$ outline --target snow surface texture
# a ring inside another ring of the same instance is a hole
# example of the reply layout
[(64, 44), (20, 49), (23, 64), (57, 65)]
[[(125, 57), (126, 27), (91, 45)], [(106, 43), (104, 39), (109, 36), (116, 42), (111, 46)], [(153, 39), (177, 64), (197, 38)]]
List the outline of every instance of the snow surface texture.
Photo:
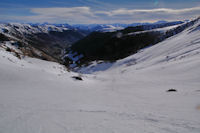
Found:
[[(83, 81), (78, 81), (70, 78), (79, 74), (71, 72), (67, 72), (64, 67), (56, 63), (29, 58), (19, 59), (12, 54), (0, 47), (0, 133), (187, 133), (200, 133), (200, 38), (199, 23), (174, 36), (154, 46), (144, 49), (137, 53), (125, 59), (117, 61), (116, 63), (94, 63), (92, 68), (87, 67), (80, 70), (84, 73), (92, 73), (82, 75)], [(170, 89), (176, 89), (178, 92), (165, 92)], [(99, 72), (97, 67), (101, 68)], [(106, 64), (107, 66), (103, 69)]]

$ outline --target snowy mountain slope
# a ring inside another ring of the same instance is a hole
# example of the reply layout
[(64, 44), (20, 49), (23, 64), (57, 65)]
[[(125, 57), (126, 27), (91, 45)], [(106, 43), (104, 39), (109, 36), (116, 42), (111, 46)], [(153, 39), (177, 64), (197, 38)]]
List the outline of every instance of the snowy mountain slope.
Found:
[(119, 30), (124, 29), (124, 27), (117, 26), (109, 25), (98, 25), (92, 29), (93, 31), (102, 32), (113, 32)]
[(153, 46), (142, 49), (137, 53), (126, 58), (121, 60), (119, 60), (115, 63), (104, 63), (103, 61), (95, 62), (94, 62), (90, 65), (86, 67), (83, 67), (79, 70), (78, 68), (77, 70), (82, 73), (92, 73), (101, 70), (105, 70), (110, 68), (117, 67), (123, 65), (133, 67), (140, 67), (138, 68), (148, 67), (155, 64), (160, 63), (164, 63), (166, 62), (180, 60), (186, 57), (189, 57), (194, 55), (198, 55), (200, 52), (200, 46), (199, 41), (200, 37), (199, 27), (200, 23), (199, 21), (193, 26), (188, 28), (182, 32), (167, 39)]
[(81, 24), (77, 24), (75, 25), (71, 25), (74, 27), (78, 29), (85, 30), (87, 30), (91, 32), (97, 31), (100, 32), (112, 32), (114, 31), (123, 29), (129, 25), (122, 25), (118, 24), (120, 25), (110, 24), (93, 24), (87, 25)]
[(136, 54), (124, 60), (126, 60), (126, 61), (130, 60), (135, 59), (137, 64), (139, 65), (149, 67), (147, 66), (155, 65), (160, 63), (171, 62), (178, 60), (182, 60), (182, 59), (191, 57), (195, 56), (199, 56), (200, 50), (200, 33), (198, 28), (200, 24), (200, 21), (199, 21), (192, 27), (190, 27), (185, 30), (179, 34), (167, 39), (164, 41), (154, 46), (141, 50)]
[(22, 34), (27, 33), (25, 34), (41, 33), (41, 32), (45, 33), (49, 33), (51, 31), (57, 31), (61, 32), (65, 30), (68, 30), (73, 29), (69, 26), (65, 26), (59, 25), (61, 26), (56, 26), (51, 24), (35, 25), (26, 24), (14, 23), (0, 23), (0, 31), (3, 32), (13, 32), (13, 30), (15, 30)]
[(179, 33), (189, 26), (194, 24), (194, 22), (198, 20), (196, 19), (185, 23), (177, 22), (178, 23), (172, 22), (171, 22), (160, 24), (151, 24), (143, 25), (132, 27), (128, 27), (122, 30), (120, 30), (113, 32), (94, 32), (90, 34), (84, 38), (78, 41), (68, 48), (66, 49), (66, 53), (72, 53), (72, 54), (76, 53), (77, 56), (82, 55), (83, 55), (83, 57), (77, 61), (73, 61), (72, 57), (65, 56), (65, 62), (71, 69), (75, 68), (70, 66), (76, 66), (78, 67), (89, 64), (90, 62), (98, 60), (110, 61), (112, 62), (129, 56), (135, 53), (139, 50), (148, 46), (154, 45), (160, 42), (169, 37)]
[[(200, 75), (200, 62), (199, 21), (198, 23), (179, 34), (151, 47), (142, 50), (138, 53), (113, 63), (109, 64), (111, 67), (105, 71), (82, 75), (83, 81), (78, 81), (70, 78), (78, 73), (68, 72), (62, 66), (56, 63), (26, 57), (21, 59), (18, 58), (0, 46), (0, 132), (5, 133), (63, 133), (69, 132), (74, 133), (86, 132), (91, 133), (97, 132), (98, 133), (134, 133), (148, 133), (152, 132), (161, 133), (199, 133), (200, 131)], [(176, 89), (178, 92), (165, 92), (171, 88)], [(92, 69), (101, 65), (105, 66), (104, 62), (99, 64)]]
[(68, 47), (75, 42), (81, 39), (87, 35), (87, 31), (84, 31), (78, 30), (66, 24), (29, 24), (9, 23), (0, 23), (0, 41), (15, 41), (16, 43), (21, 44), (21, 47), (27, 50), (27, 46), (29, 50), (29, 53), (35, 53), (35, 51), (30, 49), (35, 49), (41, 53), (45, 54), (49, 56), (54, 59), (53, 60), (45, 57), (35, 56), (32, 54), (29, 56), (41, 59), (45, 59), (51, 61), (53, 61), (62, 62), (61, 57), (63, 53), (63, 50)]
[[(133, 27), (143, 25), (152, 25), (165, 24), (170, 22), (165, 21), (157, 21), (159, 22), (151, 23), (140, 23), (124, 24), (117, 23), (111, 24), (88, 24), (90, 25), (84, 24), (86, 25), (82, 24), (78, 24), (72, 25), (73, 27), (84, 30), (87, 30), (91, 32), (97, 31), (95, 32), (113, 32), (119, 30), (121, 30), (128, 27)], [(183, 23), (183, 21), (173, 21), (175, 22), (171, 22), (171, 23), (175, 24), (174, 25)]]

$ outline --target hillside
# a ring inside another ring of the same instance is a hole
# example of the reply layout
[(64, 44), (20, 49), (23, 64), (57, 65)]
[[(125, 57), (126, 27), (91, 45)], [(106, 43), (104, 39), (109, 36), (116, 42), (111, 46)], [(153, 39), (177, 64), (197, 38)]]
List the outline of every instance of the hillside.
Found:
[[(61, 25), (55, 24), (29, 24), (9, 23), (3, 23), (1, 24), (0, 25), (0, 41), (12, 41), (12, 43), (18, 44), (18, 45), (25, 55), (29, 55), (28, 56), (51, 61), (62, 62), (63, 49), (64, 49), (70, 46), (75, 42), (85, 37), (88, 33), (87, 31), (79, 30), (76, 29), (66, 24), (59, 24)], [(38, 50), (40, 54), (38, 54)]]
[[(92, 61), (99, 60), (110, 61), (112, 62), (127, 57), (132, 54), (137, 53), (137, 51), (141, 49), (146, 47), (151, 46), (166, 39), (167, 38), (179, 33), (189, 26), (194, 24), (197, 20), (194, 20), (194, 21), (182, 23), (180, 22), (170, 22), (162, 24), (156, 24), (142, 25), (133, 27), (129, 27), (125, 29), (114, 32), (94, 32), (74, 44), (69, 48), (66, 50), (69, 56), (65, 55), (66, 63), (70, 65), (68, 66), (73, 66), (72, 68), (74, 68), (74, 66), (78, 66), (84, 65), (89, 63)], [(74, 59), (70, 57), (72, 56), (70, 55), (76, 56), (80, 56), (80, 54), (82, 58), (74, 62)]]
[[(135, 132), (140, 133), (148, 133), (152, 132), (161, 133), (199, 133), (200, 129), (200, 66), (200, 22), (199, 20), (193, 25), (188, 27), (183, 31), (155, 45), (142, 49), (135, 54), (131, 55), (126, 58), (118, 60), (115, 62), (94, 62), (90, 65), (76, 71), (83, 73), (91, 73), (89, 74), (80, 74), (73, 72), (69, 72), (60, 64), (28, 57), (17, 58), (15, 52), (6, 48), (13, 49), (19, 53), (23, 51), (9, 43), (0, 43), (0, 132), (5, 133), (78, 133), (83, 132), (92, 133), (97, 132), (102, 133), (131, 133)], [(81, 81), (73, 79), (72, 76), (80, 76), (83, 80)], [(177, 90), (175, 91), (167, 91), (169, 90)]]

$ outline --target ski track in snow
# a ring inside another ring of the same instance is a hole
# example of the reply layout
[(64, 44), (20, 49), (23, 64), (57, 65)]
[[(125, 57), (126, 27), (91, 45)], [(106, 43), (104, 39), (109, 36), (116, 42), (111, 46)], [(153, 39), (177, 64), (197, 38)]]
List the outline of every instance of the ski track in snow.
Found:
[[(94, 63), (89, 74), (82, 74), (83, 81), (75, 81), (71, 77), (79, 74), (72, 72), (68, 72), (63, 66), (53, 62), (49, 62), (26, 57), (20, 60), (11, 53), (7, 52), (0, 46), (0, 133), (187, 133), (200, 133), (200, 87), (200, 34), (199, 29), (195, 30), (199, 22), (191, 30), (187, 30), (156, 45), (142, 50), (136, 54), (112, 64), (106, 63)], [(165, 92), (172, 88), (176, 89), (178, 92)], [(80, 71), (87, 73), (88, 68), (84, 68)]]

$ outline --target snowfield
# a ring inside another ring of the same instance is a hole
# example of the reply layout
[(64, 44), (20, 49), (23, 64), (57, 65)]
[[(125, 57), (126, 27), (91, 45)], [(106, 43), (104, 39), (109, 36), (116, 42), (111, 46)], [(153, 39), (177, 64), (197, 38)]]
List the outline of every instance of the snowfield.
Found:
[[(6, 51), (0, 47), (0, 133), (199, 133), (200, 131), (200, 33), (199, 29), (200, 21), (198, 23), (182, 32), (154, 46), (141, 50), (136, 54), (114, 63), (95, 63), (90, 66), (81, 69), (83, 81), (76, 80), (70, 77), (80, 75), (73, 72), (68, 72), (63, 66), (53, 62), (49, 62), (26, 57), (20, 60), (11, 53)], [(166, 92), (170, 89), (176, 89), (176, 92)]]

